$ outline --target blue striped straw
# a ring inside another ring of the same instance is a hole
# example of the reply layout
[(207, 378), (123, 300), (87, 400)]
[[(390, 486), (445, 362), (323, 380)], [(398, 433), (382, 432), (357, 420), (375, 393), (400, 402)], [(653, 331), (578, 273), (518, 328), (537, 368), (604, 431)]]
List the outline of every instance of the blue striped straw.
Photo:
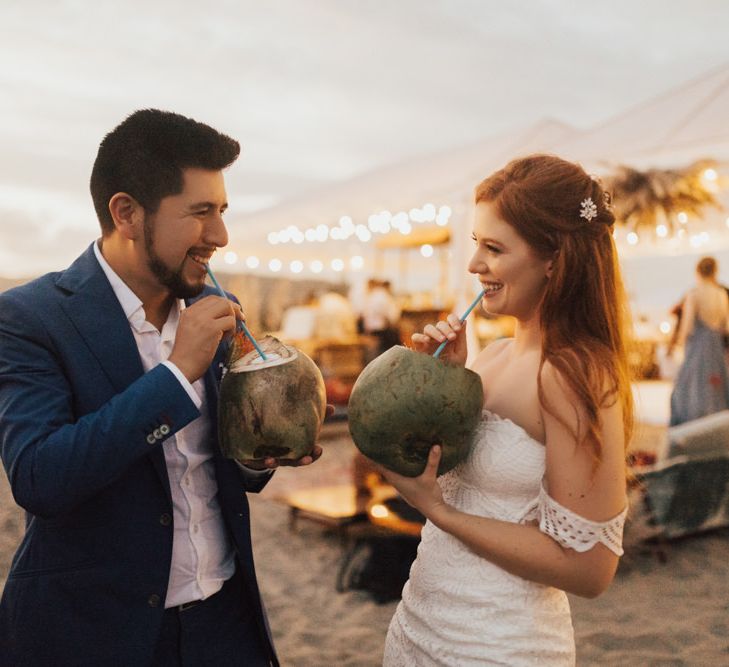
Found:
[[(482, 290), (477, 297), (471, 304), (465, 312), (460, 318), (461, 324), (465, 321), (471, 312), (481, 300), (485, 294), (485, 290)], [(442, 342), (436, 350), (432, 356), (437, 359), (449, 341), (446, 337), (446, 340)]]
[[(266, 356), (246, 326), (244, 321), (238, 319), (236, 325), (238, 329), (242, 329), (243, 332), (253, 345), (260, 356), (264, 361), (268, 358)], [(214, 285), (222, 297), (228, 299), (226, 294), (219, 284), (209, 264), (206, 264), (206, 271)]]

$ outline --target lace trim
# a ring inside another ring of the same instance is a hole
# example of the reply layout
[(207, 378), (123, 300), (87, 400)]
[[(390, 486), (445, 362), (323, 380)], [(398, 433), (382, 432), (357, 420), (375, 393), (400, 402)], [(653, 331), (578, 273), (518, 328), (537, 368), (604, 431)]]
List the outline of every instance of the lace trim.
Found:
[(600, 542), (618, 556), (623, 556), (622, 540), (625, 521), (628, 509), (627, 505), (618, 515), (605, 522), (597, 522), (589, 520), (573, 512), (556, 501), (541, 487), (537, 510), (540, 530), (551, 537), (561, 545), (579, 552), (586, 552)]

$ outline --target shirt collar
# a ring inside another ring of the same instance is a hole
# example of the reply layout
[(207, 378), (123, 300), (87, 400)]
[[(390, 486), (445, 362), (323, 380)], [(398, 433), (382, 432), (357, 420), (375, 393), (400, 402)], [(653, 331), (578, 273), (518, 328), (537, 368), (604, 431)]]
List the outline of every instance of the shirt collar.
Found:
[[(111, 267), (102, 255), (98, 240), (93, 246), (95, 255), (111, 286), (121, 306), (130, 325), (138, 332), (155, 329), (152, 325), (146, 321), (146, 314), (141, 300)], [(176, 299), (169, 313), (164, 329), (176, 329), (180, 311), (185, 308), (184, 300)]]

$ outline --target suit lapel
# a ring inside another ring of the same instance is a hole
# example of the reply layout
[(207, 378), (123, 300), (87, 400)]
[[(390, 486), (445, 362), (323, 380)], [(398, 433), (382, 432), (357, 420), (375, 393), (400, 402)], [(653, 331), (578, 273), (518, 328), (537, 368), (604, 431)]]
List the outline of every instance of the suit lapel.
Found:
[(91, 247), (58, 279), (58, 286), (71, 292), (70, 297), (62, 302), (63, 308), (117, 392), (121, 392), (142, 375), (144, 371), (136, 344), (126, 316)]
[[(92, 244), (57, 281), (59, 287), (72, 293), (61, 305), (117, 392), (122, 392), (143, 375), (144, 371), (136, 342), (125, 314), (103, 270), (95, 257)], [(169, 497), (170, 491), (164, 453), (161, 447), (155, 447), (148, 455)]]

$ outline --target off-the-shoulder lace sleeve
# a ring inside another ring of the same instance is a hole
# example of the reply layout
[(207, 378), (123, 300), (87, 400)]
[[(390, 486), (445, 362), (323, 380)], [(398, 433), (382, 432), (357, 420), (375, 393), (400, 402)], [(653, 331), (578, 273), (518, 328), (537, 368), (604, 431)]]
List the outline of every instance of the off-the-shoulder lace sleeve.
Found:
[(536, 513), (539, 524), (540, 530), (551, 537), (561, 545), (579, 552), (586, 552), (600, 542), (618, 556), (623, 556), (622, 540), (625, 521), (628, 509), (627, 504), (623, 511), (608, 521), (602, 522), (591, 521), (577, 514), (560, 504), (549, 495), (543, 486), (540, 492)]

